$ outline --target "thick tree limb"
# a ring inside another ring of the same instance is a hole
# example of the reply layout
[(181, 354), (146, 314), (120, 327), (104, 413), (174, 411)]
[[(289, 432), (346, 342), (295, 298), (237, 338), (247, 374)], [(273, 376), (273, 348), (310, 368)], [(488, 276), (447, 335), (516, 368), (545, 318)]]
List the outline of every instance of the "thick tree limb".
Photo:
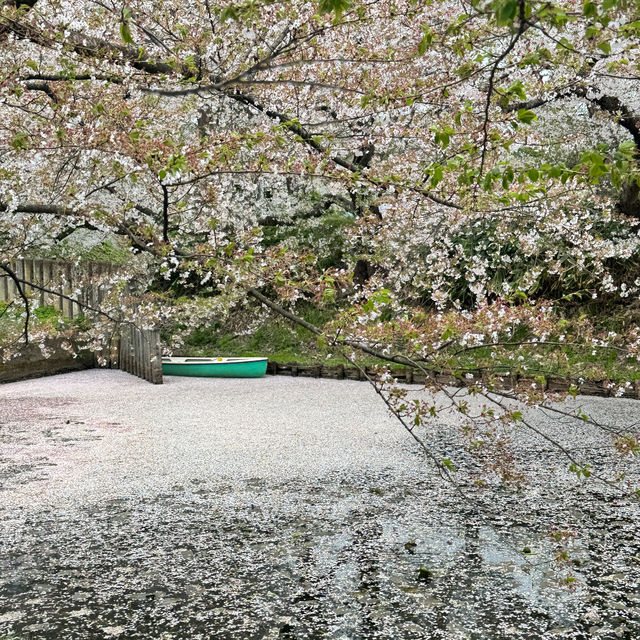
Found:
[(617, 123), (630, 133), (636, 145), (640, 150), (640, 116), (635, 115), (617, 96), (605, 95), (599, 96), (597, 89), (581, 84), (560, 89), (550, 96), (543, 98), (536, 98), (526, 101), (514, 103), (504, 107), (504, 112), (511, 112), (523, 109), (535, 109), (554, 102), (572, 97), (581, 98), (595, 105), (615, 118)]
[[(79, 218), (83, 220), (81, 224), (75, 228), (86, 228), (96, 231), (104, 231), (86, 220), (86, 215), (81, 212), (59, 205), (35, 204), (31, 202), (16, 206), (15, 211), (19, 213), (50, 215), (58, 217), (66, 216)], [(134, 233), (130, 226), (125, 223), (121, 223), (112, 230), (117, 234), (127, 236), (138, 249), (148, 252), (149, 248), (147, 244), (139, 237)], [(149, 210), (145, 207), (134, 207), (147, 215), (158, 216), (153, 211)], [(0, 213), (8, 210), (8, 204), (0, 202)]]
[[(323, 332), (314, 325), (297, 316), (286, 309), (263, 294), (254, 287), (247, 289), (247, 293), (275, 312), (318, 336), (325, 336)], [(401, 355), (387, 355), (366, 345), (359, 341), (337, 336), (326, 336), (331, 341), (336, 344), (353, 348), (387, 362), (391, 362), (407, 366), (413, 366), (413, 361)]]

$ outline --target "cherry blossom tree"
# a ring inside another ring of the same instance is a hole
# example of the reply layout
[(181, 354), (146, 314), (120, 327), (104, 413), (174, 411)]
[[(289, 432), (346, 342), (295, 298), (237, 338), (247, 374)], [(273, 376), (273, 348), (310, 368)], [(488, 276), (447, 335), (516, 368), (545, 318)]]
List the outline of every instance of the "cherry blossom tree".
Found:
[[(564, 357), (566, 344), (633, 363), (640, 357), (640, 329), (634, 325), (615, 332), (565, 313), (565, 305), (593, 301), (614, 304), (638, 300), (640, 106), (638, 96), (640, 14), (634, 1), (599, 2), (510, 0), (354, 2), (348, 0), (223, 2), (219, 0), (155, 1), (4, 0), (0, 22), (0, 212), (0, 269), (23, 290), (25, 283), (11, 270), (12, 259), (46, 249), (78, 227), (116, 233), (134, 254), (146, 256), (112, 279), (112, 296), (86, 313), (94, 319), (89, 336), (98, 347), (106, 327), (126, 321), (182, 327), (182, 333), (246, 304), (247, 296), (306, 328), (350, 361), (359, 353), (423, 370), (430, 388), (444, 389), (444, 401), (409, 400), (384, 367), (374, 386), (445, 477), (454, 479), (456, 462), (433, 453), (429, 445), (429, 419), (449, 410), (464, 416), (463, 438), (469, 455), (485, 461), (488, 476), (518, 484), (519, 476), (506, 452), (513, 425), (531, 427), (520, 405), (546, 404), (560, 396), (546, 391), (543, 362)], [(328, 261), (321, 237), (310, 241), (281, 231), (332, 213), (340, 217), (340, 256)], [(554, 442), (578, 477), (595, 475), (619, 489), (633, 488), (618, 470), (597, 470), (561, 443)], [(340, 305), (335, 320), (326, 327), (311, 326), (296, 315), (297, 301)], [(617, 430), (610, 443), (623, 457), (639, 452), (637, 433)], [(526, 384), (508, 391), (505, 379), (536, 357), (540, 363)], [(466, 398), (441, 386), (447, 375), (463, 379), (478, 401), (472, 410)], [(24, 338), (29, 337), (29, 298), (24, 293)], [(612, 390), (620, 396), (632, 390), (631, 379)], [(596, 429), (606, 429), (583, 414), (578, 416)]]

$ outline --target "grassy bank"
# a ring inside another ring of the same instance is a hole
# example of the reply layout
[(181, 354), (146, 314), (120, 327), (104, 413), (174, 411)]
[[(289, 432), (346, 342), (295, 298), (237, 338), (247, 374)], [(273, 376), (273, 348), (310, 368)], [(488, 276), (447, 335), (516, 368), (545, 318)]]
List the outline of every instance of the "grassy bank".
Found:
[[(280, 362), (294, 362), (307, 365), (318, 364), (330, 365), (343, 363), (344, 359), (338, 354), (318, 345), (316, 337), (302, 327), (280, 318), (271, 318), (263, 322), (251, 335), (232, 333), (225, 326), (213, 325), (197, 329), (186, 338), (184, 353), (191, 356), (211, 356), (234, 357), (268, 356), (272, 360)], [(299, 311), (300, 317), (315, 326), (322, 327), (331, 319), (333, 312), (308, 306)], [(371, 365), (376, 362), (371, 358)]]
[[(558, 377), (596, 381), (609, 381), (617, 383), (640, 380), (640, 369), (637, 360), (623, 357), (614, 350), (602, 348), (589, 348), (567, 345), (543, 347), (537, 346), (494, 349), (480, 348), (460, 354), (444, 351), (439, 359), (437, 369), (444, 371), (481, 373), (488, 370), (497, 374), (515, 374), (545, 378)], [(344, 363), (344, 359), (335, 348), (319, 345), (316, 337), (305, 329), (281, 318), (271, 318), (266, 320), (250, 335), (235, 334), (223, 326), (214, 325), (196, 330), (186, 340), (184, 355), (233, 357), (264, 356), (276, 362), (309, 365), (332, 365)], [(332, 312), (311, 307), (305, 307), (299, 311), (302, 318), (315, 325), (321, 327), (332, 318)], [(364, 365), (380, 364), (379, 360), (369, 356), (363, 358), (358, 354), (358, 361)]]

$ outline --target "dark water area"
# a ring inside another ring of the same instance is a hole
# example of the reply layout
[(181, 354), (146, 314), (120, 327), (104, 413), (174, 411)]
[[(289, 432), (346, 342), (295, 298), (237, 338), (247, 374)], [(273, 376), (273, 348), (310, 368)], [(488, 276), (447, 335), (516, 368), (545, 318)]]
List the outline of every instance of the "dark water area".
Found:
[[(640, 638), (640, 545), (637, 506), (583, 491), (561, 505), (545, 498), (534, 508), (517, 495), (501, 494), (483, 499), (492, 512), (457, 499), (453, 491), (426, 481), (407, 485), (390, 473), (368, 477), (343, 475), (311, 481), (190, 482), (161, 495), (115, 499), (90, 505), (51, 509), (15, 507), (0, 512), (0, 639), (43, 639), (286, 639), (366, 640), (370, 639), (535, 640), (556, 638), (630, 640)], [(558, 563), (559, 547), (551, 532), (557, 521), (571, 523), (573, 533), (566, 558)], [(596, 505), (607, 499), (607, 509), (599, 510)]]

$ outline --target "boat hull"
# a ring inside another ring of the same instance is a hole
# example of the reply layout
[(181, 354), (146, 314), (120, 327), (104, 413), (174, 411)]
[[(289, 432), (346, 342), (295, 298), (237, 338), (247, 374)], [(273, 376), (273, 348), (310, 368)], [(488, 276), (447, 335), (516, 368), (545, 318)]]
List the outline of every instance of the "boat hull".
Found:
[(163, 360), (162, 367), (163, 375), (172, 376), (207, 377), (252, 378), (257, 378), (265, 376), (268, 358), (236, 359), (209, 359), (185, 358), (184, 361), (174, 362)]

